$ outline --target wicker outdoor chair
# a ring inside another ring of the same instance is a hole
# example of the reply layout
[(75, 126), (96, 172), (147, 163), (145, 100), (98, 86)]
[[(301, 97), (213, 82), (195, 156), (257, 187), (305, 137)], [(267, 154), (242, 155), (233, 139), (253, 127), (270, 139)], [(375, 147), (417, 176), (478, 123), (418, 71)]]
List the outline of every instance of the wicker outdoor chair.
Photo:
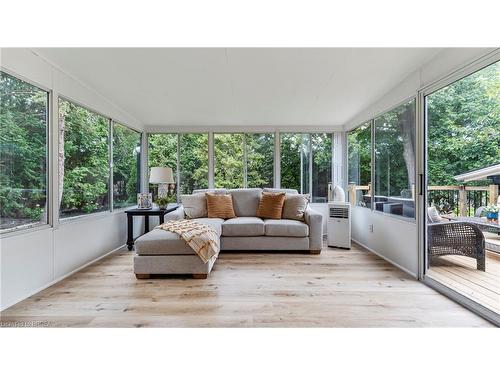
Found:
[(428, 246), (429, 260), (431, 264), (436, 257), (447, 255), (458, 255), (470, 257), (477, 260), (477, 269), (485, 272), (485, 241), (484, 236), (480, 229), (474, 224), (463, 222), (455, 221), (453, 222), (448, 222), (432, 223), (428, 224)]

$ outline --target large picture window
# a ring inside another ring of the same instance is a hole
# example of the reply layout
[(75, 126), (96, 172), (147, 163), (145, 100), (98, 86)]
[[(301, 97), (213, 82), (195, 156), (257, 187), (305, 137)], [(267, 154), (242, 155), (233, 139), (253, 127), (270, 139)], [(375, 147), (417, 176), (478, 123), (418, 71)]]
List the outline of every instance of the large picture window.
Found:
[(60, 217), (64, 218), (108, 210), (109, 206), (109, 182), (110, 178), (109, 157), (109, 134), (110, 120), (85, 108), (63, 99), (59, 99), (59, 148), (60, 152), (59, 169), (60, 201)]
[(0, 71), (0, 231), (21, 228), (39, 223), (47, 223), (47, 141), (48, 93), (32, 85)]
[(312, 202), (320, 203), (324, 203), (328, 202), (328, 185), (332, 180), (332, 135), (325, 133), (316, 133), (311, 135), (312, 165)]
[(192, 194), (194, 189), (204, 189), (208, 188), (208, 134), (191, 133), (189, 134), (179, 134), (180, 150), (179, 156), (180, 164), (180, 190), (181, 194)]
[(328, 133), (315, 133), (311, 134), (289, 133), (282, 133), (280, 136), (280, 157), (281, 187), (295, 189), (304, 194), (312, 194), (312, 202), (327, 202), (328, 198), (328, 185), (332, 179), (332, 134)]
[(141, 175), (140, 171), (141, 149), (141, 133), (124, 126), (115, 122), (113, 124), (113, 208), (127, 207), (137, 202), (137, 194), (140, 189), (140, 181)]
[[(148, 134), (148, 167), (149, 171), (153, 167), (168, 167), (172, 168), (174, 177), (176, 176), (177, 170), (177, 153), (178, 134), (167, 133), (163, 134)], [(149, 191), (156, 191), (157, 185), (150, 185)], [(177, 188), (173, 193), (176, 198), (177, 195)]]
[(375, 196), (374, 209), (383, 212), (411, 218), (415, 217), (415, 114), (415, 99), (404, 104), (374, 119), (375, 133)]
[(234, 188), (240, 188), (244, 187), (244, 135), (241, 133), (233, 133), (229, 134), (223, 133), (221, 134), (214, 134), (214, 183), (216, 188), (225, 188), (229, 189)]
[(274, 133), (260, 133), (258, 134), (245, 134), (246, 160), (247, 187), (252, 188), (259, 187), (261, 188), (274, 186)]
[(371, 208), (371, 132), (371, 121), (370, 121), (349, 132), (348, 137), (348, 183), (350, 192), (349, 197), (355, 204), (359, 206)]

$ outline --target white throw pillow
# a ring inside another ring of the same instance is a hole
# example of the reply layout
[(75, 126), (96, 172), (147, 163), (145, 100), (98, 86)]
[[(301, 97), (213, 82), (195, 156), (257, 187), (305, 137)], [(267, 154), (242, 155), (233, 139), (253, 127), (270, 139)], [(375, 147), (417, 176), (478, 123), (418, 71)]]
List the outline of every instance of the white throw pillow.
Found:
[(309, 200), (309, 194), (286, 194), (286, 196), (282, 211), (282, 218), (285, 219), (304, 221), (304, 213), (307, 207)]
[(432, 223), (438, 223), (442, 221), (442, 218), (436, 208), (437, 207), (432, 206), (428, 208), (428, 215), (431, 222)]
[(204, 218), (208, 217), (207, 205), (206, 196), (204, 193), (197, 193), (199, 194), (185, 195), (181, 195), (181, 202), (183, 206), (186, 217), (190, 219), (200, 218)]

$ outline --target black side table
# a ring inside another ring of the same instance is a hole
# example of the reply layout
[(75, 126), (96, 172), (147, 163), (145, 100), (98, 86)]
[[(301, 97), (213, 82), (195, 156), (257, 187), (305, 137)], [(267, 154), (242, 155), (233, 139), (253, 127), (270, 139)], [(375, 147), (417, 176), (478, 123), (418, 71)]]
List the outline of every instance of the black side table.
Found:
[(145, 216), (145, 233), (149, 232), (149, 216), (158, 216), (160, 224), (164, 224), (164, 214), (174, 211), (178, 208), (178, 204), (169, 204), (166, 209), (161, 209), (157, 207), (154, 207), (150, 209), (141, 209), (137, 208), (126, 210), (125, 212), (127, 215), (127, 244), (128, 250), (132, 250), (134, 245), (133, 230), (133, 216)]

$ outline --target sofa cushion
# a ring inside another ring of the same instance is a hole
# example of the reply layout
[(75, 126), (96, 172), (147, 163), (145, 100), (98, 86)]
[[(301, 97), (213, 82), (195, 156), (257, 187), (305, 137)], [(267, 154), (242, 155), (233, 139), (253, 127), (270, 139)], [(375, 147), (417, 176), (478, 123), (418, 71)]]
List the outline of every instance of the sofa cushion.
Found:
[(264, 221), (257, 217), (237, 217), (232, 219), (226, 220), (222, 225), (222, 236), (245, 236), (249, 237), (254, 236), (264, 236)]
[(184, 208), (185, 215), (188, 219), (201, 218), (205, 218), (208, 216), (206, 195), (201, 193), (190, 195), (181, 195), (181, 202)]
[(223, 194), (227, 194), (227, 189), (222, 188), (220, 189), (194, 189), (192, 193), (193, 194), (197, 194), (204, 193), (202, 194), (208, 193)]
[(302, 222), (295, 220), (282, 219), (278, 220), (272, 219), (266, 219), (264, 222), (266, 236), (285, 237), (307, 237), (309, 234), (309, 229), (308, 225)]
[(263, 191), (266, 192), (275, 193), (279, 193), (283, 192), (289, 194), (298, 194), (298, 191), (295, 189), (289, 189), (285, 188), (281, 189), (271, 188), (264, 188)]
[(248, 188), (246, 189), (231, 189), (227, 192), (232, 195), (233, 199), (233, 205), (235, 213), (237, 217), (255, 217), (259, 203), (262, 192), (262, 189), (258, 188)]
[(260, 199), (259, 205), (257, 211), (257, 216), (261, 218), (276, 219), (281, 219), (282, 212), (283, 206), (285, 199), (285, 193), (277, 193), (263, 192)]
[[(194, 250), (186, 244), (186, 243), (178, 234), (161, 229), (154, 229), (135, 240), (135, 247), (137, 254), (142, 255), (191, 255), (195, 254)], [(219, 237), (222, 231), (222, 226), (223, 220), (214, 218), (201, 218), (193, 220), (214, 227)]]
[(304, 213), (307, 207), (308, 201), (308, 195), (298, 194), (286, 194), (285, 202), (284, 203), (282, 213), (282, 218), (285, 219), (297, 220), (304, 221)]
[(222, 194), (206, 193), (208, 218), (216, 218), (227, 219), (236, 217), (233, 206), (232, 196), (229, 194)]

